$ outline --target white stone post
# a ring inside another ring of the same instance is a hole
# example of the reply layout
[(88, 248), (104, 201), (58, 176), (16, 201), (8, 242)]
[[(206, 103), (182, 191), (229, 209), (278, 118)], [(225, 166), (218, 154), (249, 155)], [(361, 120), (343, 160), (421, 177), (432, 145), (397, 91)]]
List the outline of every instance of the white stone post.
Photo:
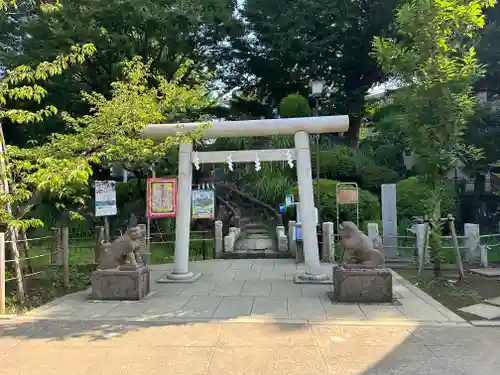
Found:
[(309, 133), (305, 131), (298, 131), (294, 136), (296, 151), (296, 161), (299, 192), (300, 212), (300, 219), (302, 227), (304, 257), (305, 265), (305, 273), (298, 275), (295, 279), (296, 282), (311, 282), (328, 280), (328, 276), (321, 273), (317, 235), (316, 232), (314, 195), (310, 155), (310, 144)]
[(322, 236), (323, 234), (322, 243), (322, 258), (323, 262), (328, 263), (332, 263), (335, 261), (334, 234), (334, 226), (333, 222), (324, 222), (322, 225)]
[(192, 282), (201, 276), (201, 274), (194, 275), (189, 269), (190, 226), (191, 222), (192, 176), (192, 170), (191, 155), (193, 148), (192, 142), (181, 142), (179, 146), (177, 199), (177, 214), (176, 219), (175, 242), (174, 267), (173, 272), (166, 275), (166, 278), (174, 282)]
[(465, 241), (466, 251), (465, 258), (467, 262), (472, 262), (480, 259), (480, 230), (478, 224), (468, 223), (464, 223), (464, 236), (466, 237)]
[(288, 224), (288, 244), (289, 250), (291, 254), (295, 259), (297, 251), (297, 246), (295, 228), (296, 222), (294, 221), (289, 221)]
[(426, 241), (425, 236), (426, 228), (426, 224), (416, 224), (416, 232), (417, 252), (418, 256), (417, 260), (417, 264), (421, 258), (422, 259), (421, 255), (425, 250), (425, 263), (429, 263), (430, 262), (430, 258), (428, 249), (429, 247), (428, 240), (430, 232), (430, 230), (427, 234), (427, 249), (424, 249)]
[(222, 221), (218, 220), (219, 221), (215, 221), (214, 226), (215, 224), (215, 258), (219, 258), (222, 256), (223, 250), (223, 225)]

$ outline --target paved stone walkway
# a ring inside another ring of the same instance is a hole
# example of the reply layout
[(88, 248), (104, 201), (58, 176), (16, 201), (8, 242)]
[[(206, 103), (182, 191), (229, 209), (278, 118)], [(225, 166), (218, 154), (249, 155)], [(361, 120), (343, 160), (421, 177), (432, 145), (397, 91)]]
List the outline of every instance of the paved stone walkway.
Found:
[[(86, 301), (87, 293), (79, 293), (65, 297), (22, 317), (0, 321), (0, 375), (7, 375), (170, 375), (295, 375), (388, 375), (393, 374), (416, 375), (496, 375), (500, 366), (497, 347), (500, 343), (500, 329), (473, 327), (394, 273), (394, 290), (401, 305), (334, 305), (326, 298), (327, 286), (293, 284), (291, 279), (297, 268), (294, 262), (281, 260), (217, 260), (192, 263), (192, 270), (205, 273), (195, 284), (153, 284), (153, 292), (145, 301), (130, 303), (103, 302), (95, 303)], [(153, 266), (153, 281), (168, 271), (168, 266)]]
[(179, 375), (367, 375), (497, 375), (500, 368), (498, 349), (500, 342), (500, 329), (465, 327), (416, 327), (366, 326), (323, 324), (202, 322), (194, 323), (131, 323), (112, 321), (25, 321), (0, 321), (0, 375), (7, 375)]
[[(465, 321), (395, 273), (393, 283), (394, 294), (397, 298), (396, 305), (350, 304), (332, 304), (327, 297), (327, 292), (332, 290), (332, 285), (321, 285), (293, 284), (293, 274), (302, 268), (292, 260), (263, 260), (215, 260), (191, 263), (191, 270), (204, 273), (199, 280), (191, 284), (159, 284), (154, 282), (170, 269), (172, 265), (160, 265), (152, 267), (152, 294), (142, 301), (134, 302), (97, 302), (87, 301), (88, 291), (66, 296), (40, 308), (30, 313), (30, 317), (41, 319), (113, 320), (153, 322), (164, 321), (201, 321), (205, 320), (274, 321), (302, 323), (327, 322), (347, 323), (351, 322), (360, 323), (448, 325), (466, 325)], [(332, 274), (331, 265), (323, 264), (324, 272)]]

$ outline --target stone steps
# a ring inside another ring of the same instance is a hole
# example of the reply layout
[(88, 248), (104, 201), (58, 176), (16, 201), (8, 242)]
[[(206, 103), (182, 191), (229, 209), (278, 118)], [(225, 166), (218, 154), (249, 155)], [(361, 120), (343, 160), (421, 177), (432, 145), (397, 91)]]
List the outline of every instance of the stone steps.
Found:
[(273, 259), (285, 259), (294, 258), (290, 252), (279, 252), (275, 250), (269, 249), (267, 250), (255, 251), (237, 250), (233, 252), (229, 253), (225, 252), (222, 255), (222, 259), (260, 259), (264, 258)]

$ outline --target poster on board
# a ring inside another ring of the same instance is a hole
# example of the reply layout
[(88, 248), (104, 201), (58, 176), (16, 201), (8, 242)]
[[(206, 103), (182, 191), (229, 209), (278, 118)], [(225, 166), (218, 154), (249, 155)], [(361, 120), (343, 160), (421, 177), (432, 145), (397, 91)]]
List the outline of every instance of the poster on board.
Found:
[(192, 219), (215, 219), (215, 194), (214, 190), (206, 189), (192, 190)]
[(147, 181), (147, 214), (149, 218), (158, 218), (175, 217), (177, 209), (177, 180), (174, 178), (149, 178)]
[(117, 215), (116, 194), (115, 181), (95, 181), (94, 185), (95, 195), (95, 216), (98, 217), (112, 216)]

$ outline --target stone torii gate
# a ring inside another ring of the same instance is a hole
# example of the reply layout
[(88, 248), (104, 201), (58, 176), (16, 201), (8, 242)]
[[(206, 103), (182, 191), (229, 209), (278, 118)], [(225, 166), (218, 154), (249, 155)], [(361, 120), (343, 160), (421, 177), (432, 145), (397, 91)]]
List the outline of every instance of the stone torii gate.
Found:
[[(349, 116), (325, 116), (318, 117), (234, 121), (214, 121), (203, 133), (203, 138), (258, 136), (285, 135), (294, 135), (295, 150), (255, 150), (208, 152), (201, 152), (193, 153), (193, 143), (181, 143), (179, 147), (179, 163), (177, 207), (175, 243), (174, 268), (172, 272), (166, 275), (166, 280), (173, 282), (192, 282), (199, 278), (201, 274), (194, 274), (189, 271), (189, 257), (192, 189), (192, 168), (195, 160), (201, 163), (224, 162), (230, 153), (234, 163), (254, 161), (257, 152), (261, 161), (275, 161), (288, 160), (290, 153), (296, 163), (300, 205), (305, 267), (305, 272), (295, 278), (295, 282), (325, 282), (329, 278), (321, 273), (315, 219), (315, 206), (313, 192), (313, 183), (310, 154), (310, 142), (309, 133), (323, 133), (346, 132), (349, 127)], [(162, 140), (169, 136), (174, 136), (180, 133), (194, 132), (199, 129), (202, 123), (185, 123), (183, 124), (152, 124), (147, 126), (144, 131), (144, 137), (155, 140)]]

